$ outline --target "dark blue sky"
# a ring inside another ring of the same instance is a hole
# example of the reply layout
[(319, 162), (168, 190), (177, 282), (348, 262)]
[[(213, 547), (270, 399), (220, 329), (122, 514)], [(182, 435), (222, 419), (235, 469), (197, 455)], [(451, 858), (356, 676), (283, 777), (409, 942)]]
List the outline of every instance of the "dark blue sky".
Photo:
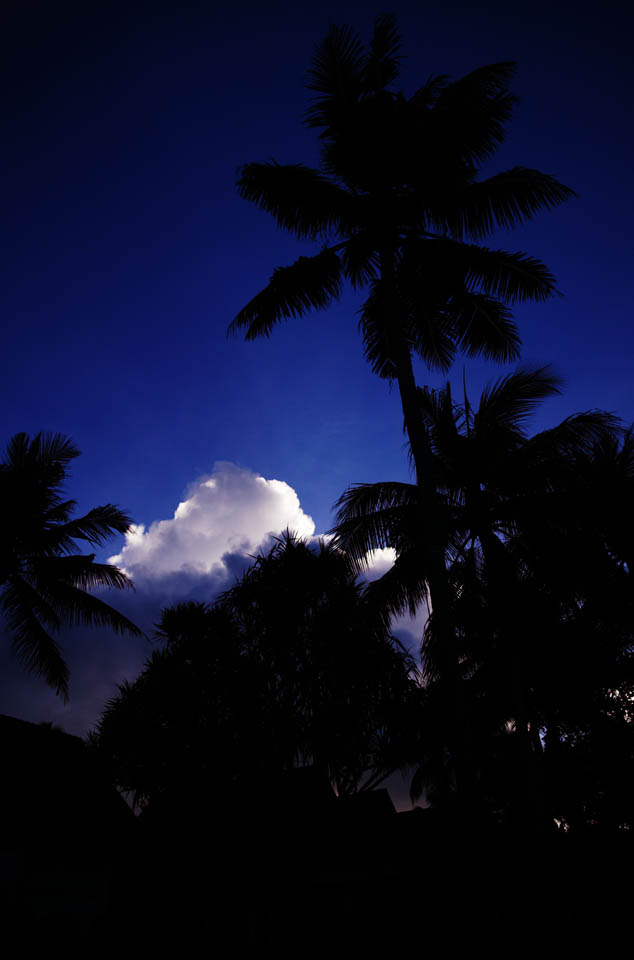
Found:
[[(378, 9), (364, 5), (320, 8), (309, 14), (292, 5), (137, 4), (25, 5), (6, 22), (3, 43), (3, 183), (1, 443), (18, 431), (54, 430), (70, 434), (82, 450), (70, 489), (83, 510), (113, 500), (146, 526), (172, 517), (188, 486), (223, 460), (291, 486), (320, 533), (332, 525), (332, 503), (351, 482), (407, 478), (398, 393), (374, 377), (363, 360), (355, 315), (360, 299), (348, 294), (335, 309), (280, 327), (268, 341), (249, 344), (226, 337), (226, 327), (240, 307), (264, 285), (273, 269), (312, 249), (279, 232), (270, 218), (238, 198), (234, 188), (236, 168), (246, 161), (316, 162), (315, 136), (300, 123), (309, 98), (302, 81), (313, 49), (331, 22), (350, 22), (366, 38)], [(403, 88), (409, 93), (435, 72), (458, 76), (487, 62), (517, 60), (515, 91), (521, 99), (506, 142), (486, 172), (521, 164), (554, 174), (581, 196), (494, 243), (540, 256), (556, 275), (563, 297), (517, 310), (525, 362), (553, 363), (569, 384), (563, 397), (545, 407), (535, 427), (547, 426), (578, 410), (601, 406), (634, 420), (632, 298), (632, 17), (621, 2), (595, 7), (567, 3), (515, 4), (394, 4), (404, 36)], [(128, 664), (122, 647), (89, 696), (89, 677), (100, 673), (84, 636), (82, 651), (71, 647), (77, 676), (84, 677), (84, 701), (91, 704)], [(6, 666), (13, 691), (0, 712), (46, 711), (36, 703), (37, 680), (24, 685)], [(472, 396), (502, 369), (470, 361), (466, 375)], [(421, 367), (419, 383), (441, 384)], [(452, 375), (461, 381), (461, 362)]]

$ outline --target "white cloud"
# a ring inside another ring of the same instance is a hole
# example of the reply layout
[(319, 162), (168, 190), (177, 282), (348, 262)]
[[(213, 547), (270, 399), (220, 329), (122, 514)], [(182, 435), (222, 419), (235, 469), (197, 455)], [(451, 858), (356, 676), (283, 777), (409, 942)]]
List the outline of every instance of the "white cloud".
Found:
[(383, 576), (394, 564), (396, 557), (396, 552), (393, 548), (387, 547), (385, 548), (379, 548), (367, 554), (367, 561), (368, 565), (367, 569), (363, 571), (363, 579), (369, 582), (376, 580)]
[(211, 475), (200, 479), (190, 486), (184, 500), (177, 506), (173, 518), (153, 522), (147, 530), (142, 524), (131, 528), (121, 553), (110, 558), (110, 562), (124, 568), (138, 584), (179, 575), (187, 577), (229, 576), (224, 557), (231, 554), (254, 554), (270, 537), (288, 528), (302, 537), (311, 537), (316, 529), (312, 518), (303, 512), (297, 494), (287, 483), (274, 479), (269, 480), (228, 462), (217, 462)]
[[(200, 478), (190, 486), (183, 501), (178, 504), (171, 519), (154, 521), (147, 529), (142, 525), (136, 525), (128, 532), (122, 551), (109, 560), (131, 575), (140, 592), (130, 598), (131, 605), (137, 606), (157, 596), (164, 604), (186, 597), (210, 601), (240, 573), (249, 557), (268, 547), (270, 537), (288, 529), (313, 542), (317, 541), (314, 521), (302, 510), (297, 492), (285, 482), (274, 479), (269, 480), (229, 462), (217, 462), (211, 475)], [(361, 578), (367, 582), (376, 580), (390, 569), (396, 557), (394, 549), (384, 548), (373, 551)], [(393, 630), (410, 634), (412, 649), (418, 648), (427, 614), (424, 605), (414, 618), (407, 615), (394, 619)], [(150, 623), (151, 614), (144, 614)]]
[[(410, 651), (417, 655), (419, 651), (425, 625), (428, 618), (428, 613), (426, 605), (422, 603), (414, 616), (407, 613), (393, 618), (391, 626), (392, 632), (401, 635)], [(368, 567), (363, 572), (362, 577), (365, 581), (372, 582), (383, 576), (394, 564), (396, 557), (396, 551), (392, 548), (387, 547), (372, 551), (368, 556)]]

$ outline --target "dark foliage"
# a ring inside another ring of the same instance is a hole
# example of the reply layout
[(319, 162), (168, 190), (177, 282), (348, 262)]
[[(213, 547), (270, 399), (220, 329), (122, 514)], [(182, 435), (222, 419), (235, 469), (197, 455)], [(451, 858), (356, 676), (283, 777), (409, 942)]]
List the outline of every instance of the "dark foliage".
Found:
[(287, 534), (267, 554), (259, 556), (241, 580), (211, 607), (193, 602), (164, 610), (156, 636), (163, 641), (136, 682), (122, 685), (118, 696), (108, 704), (94, 741), (110, 757), (118, 785), (132, 793), (141, 805), (164, 793), (211, 791), (218, 784), (241, 795), (250, 795), (272, 776), (309, 763), (323, 772), (342, 794), (372, 787), (407, 761), (408, 721), (416, 691), (413, 664), (367, 603), (346, 555), (321, 542), (317, 550)]
[[(419, 390), (419, 403), (433, 457), (432, 466), (450, 586), (451, 629), (460, 670), (460, 717), (465, 729), (462, 743), (470, 770), (471, 802), (524, 829), (560, 822), (630, 826), (625, 783), (632, 760), (631, 685), (634, 638), (630, 567), (632, 472), (631, 437), (609, 413), (592, 411), (570, 417), (557, 427), (530, 438), (524, 422), (539, 401), (559, 390), (558, 381), (548, 369), (517, 371), (484, 390), (478, 407), (454, 401), (450, 391)], [(383, 483), (353, 487), (340, 498), (336, 543), (347, 550), (359, 569), (372, 548), (391, 546), (398, 555), (393, 569), (369, 589), (369, 597), (393, 614), (415, 609), (428, 593), (429, 526), (419, 485)], [(412, 786), (413, 794), (441, 804), (451, 803), (457, 787), (451, 736), (452, 675), (446, 645), (432, 613), (426, 628), (422, 648), (425, 685), (419, 724), (421, 764)]]
[(104, 587), (124, 588), (133, 586), (124, 573), (114, 566), (95, 562), (95, 554), (80, 555), (77, 541), (100, 547), (115, 533), (125, 533), (132, 522), (119, 508), (110, 504), (94, 508), (82, 518), (72, 518), (76, 502), (63, 498), (63, 485), (68, 476), (68, 464), (80, 454), (69, 438), (59, 434), (39, 434), (32, 438), (21, 432), (12, 438), (0, 466), (0, 490), (5, 508), (4, 528), (0, 556), (0, 604), (13, 638), (13, 650), (29, 671), (42, 676), (64, 699), (68, 699), (69, 671), (53, 634), (65, 625), (104, 626), (138, 635), (142, 632), (125, 617), (89, 591)]

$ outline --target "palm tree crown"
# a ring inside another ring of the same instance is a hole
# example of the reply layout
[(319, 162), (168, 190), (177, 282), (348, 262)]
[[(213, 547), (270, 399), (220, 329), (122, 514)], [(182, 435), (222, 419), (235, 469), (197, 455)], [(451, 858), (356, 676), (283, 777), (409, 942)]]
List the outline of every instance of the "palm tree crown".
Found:
[[(527, 543), (557, 535), (571, 537), (576, 510), (583, 516), (581, 482), (601, 451), (616, 449), (613, 460), (624, 459), (628, 443), (618, 446), (622, 431), (618, 419), (606, 412), (594, 410), (570, 416), (557, 426), (529, 437), (525, 422), (541, 401), (560, 392), (560, 380), (549, 367), (520, 370), (502, 377), (484, 389), (477, 407), (472, 406), (466, 395), (461, 403), (453, 399), (450, 383), (443, 390), (418, 389), (419, 408), (431, 456), (430, 477), (420, 478), (418, 483), (386, 482), (352, 485), (339, 499), (334, 543), (348, 553), (357, 570), (363, 569), (372, 550), (391, 546), (397, 553), (396, 565), (381, 579), (369, 589), (381, 594), (389, 615), (413, 612), (427, 596), (430, 541), (430, 522), (421, 488), (424, 481), (432, 482), (436, 497), (436, 528), (441, 530), (448, 570), (465, 561), (471, 550), (476, 550), (494, 564), (504, 546), (527, 553), (523, 563), (529, 563)], [(590, 535), (589, 519), (584, 517), (585, 537)]]
[(319, 171), (300, 164), (250, 163), (242, 167), (238, 181), (239, 194), (272, 214), (281, 227), (322, 244), (319, 252), (275, 270), (267, 286), (238, 313), (229, 330), (244, 331), (247, 340), (269, 335), (278, 322), (326, 307), (340, 296), (345, 281), (369, 291), (359, 315), (365, 355), (377, 375), (397, 381), (427, 528), (427, 579), (438, 631), (453, 667), (456, 717), (460, 714), (459, 671), (452, 629), (443, 532), (433, 480), (433, 457), (420, 407), (412, 360), (416, 355), (428, 365), (446, 371), (458, 351), (503, 362), (518, 358), (520, 339), (509, 307), (516, 301), (545, 300), (555, 292), (554, 277), (543, 263), (523, 252), (510, 253), (481, 244), (498, 228), (511, 228), (573, 196), (573, 192), (549, 174), (519, 166), (485, 179), (477, 179), (481, 168), (502, 142), (515, 99), (508, 89), (515, 65), (501, 62), (482, 67), (455, 81), (443, 76), (432, 77), (409, 98), (395, 86), (399, 75), (400, 39), (394, 16), (378, 17), (368, 49), (349, 27), (331, 27), (313, 57), (306, 84), (314, 95), (305, 123), (321, 133), (321, 165)]
[[(490, 763), (496, 779), (512, 758), (506, 724), (513, 724), (515, 759), (514, 815), (533, 826), (541, 823), (543, 805), (535, 766), (542, 751), (537, 733), (560, 715), (570, 721), (581, 691), (594, 696), (598, 688), (619, 687), (631, 670), (623, 666), (623, 651), (631, 648), (631, 590), (626, 542), (613, 518), (631, 530), (628, 507), (632, 476), (631, 435), (611, 413), (593, 410), (571, 416), (555, 427), (529, 437), (525, 422), (538, 403), (559, 391), (559, 379), (547, 367), (508, 374), (483, 391), (478, 405), (453, 400), (451, 389), (417, 391), (429, 448), (437, 516), (431, 525), (421, 484), (383, 483), (354, 485), (339, 498), (335, 544), (347, 551), (357, 570), (362, 569), (371, 550), (391, 546), (398, 556), (391, 570), (368, 588), (368, 597), (390, 617), (416, 608), (431, 592), (434, 537), (440, 534), (447, 577), (452, 648), (448, 651), (444, 620), (438, 628), (436, 605), (426, 625), (421, 649), (426, 707), (421, 719), (421, 766), (411, 788), (417, 794), (428, 776), (447, 786), (447, 765), (438, 763), (446, 744), (452, 754), (462, 749), (471, 770), (469, 786), (485, 790)], [(461, 731), (454, 732), (450, 698), (457, 689)]]
[(108, 504), (92, 509), (83, 517), (72, 519), (75, 501), (63, 499), (62, 485), (68, 475), (68, 463), (80, 454), (70, 439), (60, 434), (37, 434), (34, 438), (20, 432), (11, 439), (0, 467), (0, 487), (5, 508), (5, 529), (0, 555), (0, 604), (13, 637), (13, 649), (29, 671), (42, 676), (64, 699), (68, 699), (69, 671), (57, 644), (49, 632), (58, 630), (63, 624), (104, 626), (138, 635), (142, 632), (128, 619), (88, 591), (101, 587), (123, 588), (133, 586), (126, 575), (116, 567), (94, 562), (95, 554), (85, 555), (77, 554), (79, 540), (99, 547), (116, 533), (126, 533), (132, 521), (118, 507)]
[(542, 300), (554, 293), (554, 278), (544, 264), (524, 253), (510, 253), (478, 245), (497, 228), (514, 226), (574, 195), (553, 177), (521, 166), (478, 181), (479, 167), (499, 146), (515, 100), (508, 88), (514, 64), (501, 63), (485, 66), (452, 83), (447, 77), (433, 77), (409, 98), (393, 86), (399, 75), (400, 39), (393, 17), (379, 17), (368, 51), (348, 27), (332, 27), (313, 58), (306, 85), (316, 94), (305, 122), (320, 131), (322, 158), (321, 171), (298, 164), (250, 163), (242, 167), (238, 181), (239, 194), (272, 214), (280, 225), (301, 237), (322, 241), (320, 252), (275, 270), (268, 285), (239, 312), (229, 329), (244, 330), (247, 340), (269, 335), (276, 323), (327, 306), (341, 294), (344, 280), (370, 291), (361, 311), (360, 327), (367, 359), (380, 376), (398, 379), (407, 427), (417, 462), (424, 456), (418, 436), (411, 357), (418, 354), (429, 366), (447, 370), (459, 348), (469, 355), (482, 354), (503, 362), (518, 357), (520, 341), (507, 304), (520, 300)]

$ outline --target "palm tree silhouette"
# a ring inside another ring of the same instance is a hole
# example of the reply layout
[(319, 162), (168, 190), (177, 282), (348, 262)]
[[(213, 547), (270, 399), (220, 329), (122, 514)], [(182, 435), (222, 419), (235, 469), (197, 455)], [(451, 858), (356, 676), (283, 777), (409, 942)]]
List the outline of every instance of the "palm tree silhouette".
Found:
[(425, 440), (418, 419), (412, 355), (419, 356), (431, 367), (447, 370), (458, 350), (503, 361), (518, 357), (519, 338), (507, 304), (520, 300), (542, 300), (554, 294), (554, 277), (542, 263), (526, 254), (490, 249), (477, 243), (499, 227), (510, 228), (575, 195), (553, 177), (521, 166), (479, 181), (479, 169), (500, 144), (515, 100), (507, 88), (515, 65), (506, 62), (485, 66), (452, 83), (447, 77), (433, 77), (410, 98), (392, 88), (399, 75), (400, 39), (393, 16), (377, 18), (368, 52), (349, 28), (332, 26), (313, 58), (306, 85), (317, 94), (306, 117), (308, 126), (321, 130), (322, 169), (318, 171), (299, 164), (251, 163), (242, 166), (238, 182), (239, 194), (272, 214), (280, 225), (300, 237), (323, 241), (321, 252), (274, 271), (269, 284), (238, 313), (229, 330), (244, 331), (247, 340), (269, 335), (276, 323), (327, 306), (341, 294), (344, 279), (356, 287), (369, 287), (369, 296), (362, 308), (360, 327), (367, 358), (380, 376), (397, 380), (414, 458), (420, 477), (427, 462)]
[(124, 588), (133, 586), (126, 575), (116, 567), (94, 562), (95, 554), (77, 555), (77, 540), (100, 546), (115, 533), (124, 533), (130, 528), (131, 519), (113, 504), (96, 507), (80, 518), (71, 518), (76, 502), (63, 499), (62, 486), (68, 475), (68, 463), (80, 454), (70, 439), (60, 434), (38, 434), (32, 438), (20, 432), (10, 440), (0, 468), (0, 487), (6, 512), (0, 567), (1, 606), (13, 638), (13, 649), (28, 671), (39, 675), (67, 701), (69, 671), (57, 644), (49, 632), (59, 630), (61, 626), (83, 624), (108, 627), (140, 636), (141, 631), (128, 619), (88, 591), (102, 587)]
[(229, 330), (244, 331), (247, 340), (269, 335), (277, 322), (326, 307), (339, 297), (346, 279), (355, 288), (367, 287), (370, 293), (361, 309), (360, 328), (366, 356), (378, 376), (397, 381), (428, 530), (427, 576), (439, 632), (443, 634), (448, 652), (453, 646), (443, 540), (433, 478), (433, 458), (419, 410), (412, 358), (418, 356), (430, 367), (447, 370), (459, 349), (468, 356), (483, 355), (502, 362), (518, 358), (520, 341), (509, 307), (515, 301), (544, 300), (555, 292), (553, 276), (542, 262), (524, 253), (492, 249), (480, 243), (498, 227), (510, 228), (529, 219), (540, 210), (554, 207), (575, 194), (552, 176), (519, 166), (479, 181), (480, 168), (502, 142), (515, 99), (508, 89), (515, 65), (507, 63), (490, 64), (452, 82), (445, 76), (432, 77), (409, 98), (393, 87), (399, 75), (400, 39), (394, 16), (377, 17), (368, 51), (349, 27), (332, 27), (314, 54), (306, 85), (316, 94), (305, 119), (308, 126), (321, 131), (322, 159), (320, 171), (299, 164), (251, 163), (242, 167), (238, 181), (239, 194), (273, 215), (281, 227), (322, 244), (320, 252), (275, 270), (267, 286), (238, 313)]
[[(597, 448), (608, 449), (621, 432), (615, 416), (597, 410), (571, 416), (558, 426), (529, 438), (524, 422), (542, 400), (559, 392), (559, 381), (547, 367), (535, 370), (521, 370), (501, 378), (483, 392), (476, 410), (465, 395), (463, 404), (454, 402), (450, 389), (417, 391), (421, 414), (433, 460), (433, 474), (436, 485), (436, 531), (441, 531), (450, 588), (451, 615), (462, 696), (459, 719), (467, 728), (462, 748), (474, 754), (474, 729), (485, 724), (490, 732), (511, 720), (524, 757), (537, 747), (533, 733), (539, 726), (527, 700), (527, 666), (535, 675), (536, 610), (552, 625), (553, 610), (558, 618), (562, 598), (544, 603), (544, 594), (562, 594), (562, 577), (545, 565), (544, 554), (562, 566), (577, 552), (588, 565), (589, 548), (580, 549), (584, 539), (593, 538), (592, 523), (582, 523), (588, 511), (588, 497), (582, 502), (583, 491), (574, 494), (583, 465), (594, 461)], [(387, 546), (397, 550), (396, 563), (384, 577), (370, 586), (368, 593), (389, 616), (415, 610), (429, 596), (430, 538), (426, 502), (419, 485), (399, 483), (357, 484), (339, 498), (335, 543), (348, 552), (358, 570), (363, 569), (370, 551)], [(423, 672), (428, 684), (444, 683), (456, 668), (436, 623), (435, 608), (427, 624), (422, 646)], [(579, 573), (566, 585), (570, 593), (579, 587)], [(454, 731), (452, 749), (458, 749), (462, 738)], [(465, 690), (480, 691), (466, 703)], [(456, 720), (445, 715), (445, 727)], [(600, 569), (594, 561), (594, 577)]]

